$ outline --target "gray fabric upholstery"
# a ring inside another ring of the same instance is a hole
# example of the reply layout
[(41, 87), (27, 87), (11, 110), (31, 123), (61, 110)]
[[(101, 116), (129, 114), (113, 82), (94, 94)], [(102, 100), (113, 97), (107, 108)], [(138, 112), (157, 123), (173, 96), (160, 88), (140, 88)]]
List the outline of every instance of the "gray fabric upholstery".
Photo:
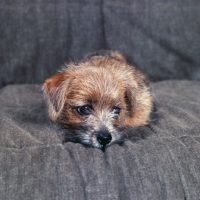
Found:
[(33, 1), (21, 0), (15, 1), (5, 0), (1, 0), (0, 3), (0, 53), (0, 87), (10, 84), (19, 83), (42, 83), (44, 79), (56, 72), (63, 63), (70, 60), (75, 61), (79, 60), (86, 54), (101, 49), (111, 49), (118, 50), (125, 54), (130, 60), (135, 63), (150, 76), (151, 80), (155, 81), (167, 79), (187, 79), (200, 80), (200, 67), (199, 69), (200, 58), (199, 54), (200, 50), (199, 30), (200, 22), (200, 8), (198, 0), (183, 1), (175, 0), (154, 0), (152, 1), (138, 0), (52, 0)]
[[(122, 0), (19, 0), (15, 1), (7, 0), (0, 0), (0, 141), (0, 200), (83, 200), (151, 200), (200, 200), (200, 194), (200, 66), (200, 41), (199, 37), (200, 17), (200, 5), (198, 0), (167, 0)], [(72, 61), (76, 62), (86, 54), (101, 49), (118, 50), (145, 72), (154, 83), (152, 85), (157, 111), (153, 113), (151, 126), (130, 129), (123, 145), (112, 145), (103, 152), (98, 149), (88, 148), (80, 144), (62, 142), (62, 138), (65, 131), (48, 119), (41, 89), (41, 83), (48, 77), (56, 72), (64, 62)]]
[(152, 84), (157, 110), (154, 114), (156, 120), (152, 122), (151, 126), (134, 129), (130, 131), (129, 135), (122, 146), (116, 144), (111, 146), (104, 152), (98, 149), (88, 148), (80, 144), (71, 143), (71, 142), (63, 144), (60, 136), (64, 132), (55, 124), (50, 122), (47, 116), (40, 85), (22, 85), (8, 86), (0, 90), (0, 163), (1, 183), (0, 187), (1, 199), (23, 200), (28, 199), (54, 200), (91, 199), (89, 200), (99, 199), (103, 200), (124, 199), (128, 200), (149, 199), (163, 200), (168, 199), (170, 200), (189, 199), (195, 200), (200, 198), (200, 137), (199, 133), (200, 127), (200, 82), (190, 81), (165, 81)]

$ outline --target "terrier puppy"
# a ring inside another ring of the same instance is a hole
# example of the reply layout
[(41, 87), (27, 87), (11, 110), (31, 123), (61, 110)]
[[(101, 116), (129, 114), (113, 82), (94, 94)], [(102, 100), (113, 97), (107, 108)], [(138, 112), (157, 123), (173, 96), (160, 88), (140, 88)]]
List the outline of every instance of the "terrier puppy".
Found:
[(112, 144), (123, 140), (126, 128), (147, 125), (149, 122), (149, 118), (152, 107), (152, 97), (150, 92), (149, 85), (145, 75), (137, 68), (129, 64), (123, 56), (117, 52), (113, 51), (100, 51), (99, 53), (95, 53), (88, 56), (78, 64), (69, 63), (65, 65), (62, 71), (46, 80), (43, 87), (45, 98), (47, 101), (49, 115), (52, 120), (61, 124), (70, 131), (66, 132), (69, 141), (78, 142), (90, 146), (102, 149)]

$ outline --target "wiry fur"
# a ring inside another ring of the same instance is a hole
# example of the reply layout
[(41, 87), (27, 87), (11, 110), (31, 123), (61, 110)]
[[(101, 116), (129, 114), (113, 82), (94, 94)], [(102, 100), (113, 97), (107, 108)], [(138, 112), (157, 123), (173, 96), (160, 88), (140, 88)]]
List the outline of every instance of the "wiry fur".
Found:
[[(44, 84), (44, 95), (47, 100), (49, 114), (52, 120), (62, 124), (68, 129), (70, 129), (71, 134), (70, 137), (72, 141), (79, 142), (93, 147), (102, 148), (102, 145), (98, 142), (97, 137), (98, 132), (104, 127), (107, 129), (112, 136), (112, 140), (109, 145), (122, 139), (123, 135), (123, 128), (147, 125), (149, 122), (149, 117), (152, 107), (152, 97), (149, 90), (149, 84), (144, 74), (134, 66), (130, 65), (122, 55), (117, 52), (110, 51), (104, 54), (92, 54), (79, 63), (77, 64), (70, 63), (65, 65), (62, 71), (46, 80)], [(77, 106), (88, 105), (91, 107), (91, 114), (83, 116), (76, 111)], [(118, 115), (113, 111), (116, 106), (120, 108), (120, 112)]]

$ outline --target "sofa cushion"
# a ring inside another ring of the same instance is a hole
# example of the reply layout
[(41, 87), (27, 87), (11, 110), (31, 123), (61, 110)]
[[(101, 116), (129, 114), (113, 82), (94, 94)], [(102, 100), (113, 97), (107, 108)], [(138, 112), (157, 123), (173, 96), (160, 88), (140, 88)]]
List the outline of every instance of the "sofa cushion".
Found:
[(199, 0), (182, 1), (178, 0), (154, 0), (150, 2), (142, 0), (108, 0), (104, 1), (94, 0), (53, 0), (33, 1), (29, 2), (25, 0), (16, 1), (0, 0), (0, 17), (3, 21), (0, 24), (0, 87), (10, 84), (17, 83), (42, 83), (44, 79), (55, 73), (63, 63), (70, 60), (75, 61), (79, 60), (86, 54), (101, 49), (105, 49), (118, 50), (125, 55), (133, 62), (148, 74), (152, 81), (171, 79), (185, 79), (200, 80), (200, 67), (199, 69), (200, 58), (199, 54), (200, 50), (199, 30), (200, 22), (200, 11)]
[(62, 200), (99, 199), (103, 200), (124, 199), (128, 200), (141, 199), (155, 199), (159, 200), (172, 199), (199, 199), (200, 193), (200, 102), (200, 82), (190, 81), (164, 81), (152, 84), (154, 97), (157, 111), (153, 113), (154, 119), (150, 126), (131, 129), (123, 145), (116, 144), (111, 146), (104, 152), (98, 149), (92, 148), (88, 148), (82, 145), (69, 142), (62, 144), (62, 138), (63, 130), (48, 119), (40, 85), (16, 85), (8, 86), (0, 90), (0, 171), (1, 175), (0, 184), (1, 199), (25, 200), (26, 199), (57, 199)]

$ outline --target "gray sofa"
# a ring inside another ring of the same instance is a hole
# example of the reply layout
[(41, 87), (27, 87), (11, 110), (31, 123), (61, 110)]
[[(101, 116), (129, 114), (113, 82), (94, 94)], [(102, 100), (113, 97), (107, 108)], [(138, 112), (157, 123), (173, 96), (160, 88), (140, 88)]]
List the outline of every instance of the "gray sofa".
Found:
[[(197, 0), (184, 1), (174, 0), (165, 1), (161, 0), (146, 1), (142, 0), (55, 0), (31, 1), (21, 0), (15, 1), (1, 0), (0, 5), (0, 88), (0, 200), (25, 200), (29, 199), (42, 200), (80, 200), (84, 199), (91, 200), (144, 200), (200, 200), (200, 195), (200, 65), (200, 6)], [(147, 74), (152, 82), (152, 89), (157, 109), (152, 113), (153, 119), (151, 125), (130, 130), (122, 145), (115, 144), (107, 148), (105, 152), (98, 149), (89, 148), (77, 143), (63, 143), (62, 138), (64, 130), (50, 121), (47, 115), (41, 89), (42, 82), (48, 77), (55, 73), (64, 62), (71, 61), (76, 62), (86, 54), (101, 49), (110, 49), (120, 51)]]

